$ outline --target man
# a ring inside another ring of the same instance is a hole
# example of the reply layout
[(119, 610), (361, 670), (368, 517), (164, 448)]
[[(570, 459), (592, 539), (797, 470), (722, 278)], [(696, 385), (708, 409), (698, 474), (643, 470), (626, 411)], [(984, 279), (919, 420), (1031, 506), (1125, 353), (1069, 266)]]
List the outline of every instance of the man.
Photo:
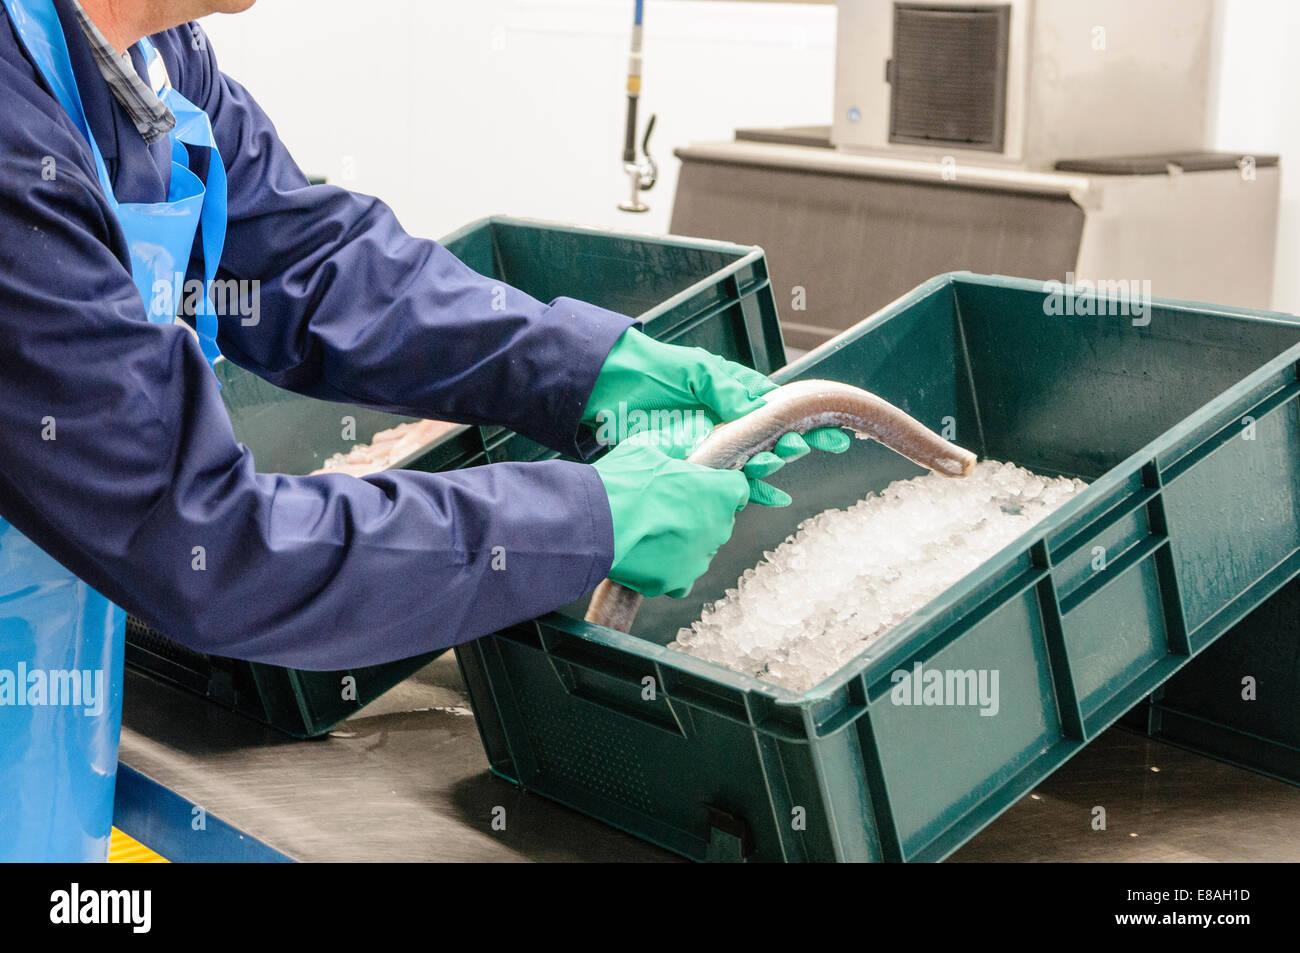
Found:
[[(562, 461), (491, 466), (439, 474), (392, 470), (367, 478), (262, 474), (233, 435), (208, 363), (217, 353), (283, 388), (324, 399), (457, 422), (502, 424), (573, 457), (591, 456), (596, 415), (609, 408), (702, 410), (723, 421), (754, 410), (771, 381), (710, 354), (651, 342), (628, 318), (564, 297), (547, 305), (501, 286), (470, 271), (438, 244), (408, 236), (382, 202), (334, 187), (309, 185), (251, 95), (223, 73), (194, 17), (249, 8), (251, 0), (5, 0), (0, 34), (0, 162), (0, 518), (114, 602), (196, 650), (307, 669), (333, 670), (388, 661), (469, 640), (577, 599), (608, 575), (647, 594), (685, 595), (729, 533), (755, 479), (809, 448), (797, 435), (751, 464), (747, 474), (706, 470), (677, 459), (654, 442), (628, 441), (591, 465)], [(260, 282), (260, 319), (249, 323), (173, 293), (166, 279), (178, 269), (192, 279)], [(845, 434), (828, 430), (809, 441), (831, 451), (848, 446)], [(493, 569), (493, 553), (504, 550), (506, 569)], [(762, 486), (762, 502), (783, 502)]]

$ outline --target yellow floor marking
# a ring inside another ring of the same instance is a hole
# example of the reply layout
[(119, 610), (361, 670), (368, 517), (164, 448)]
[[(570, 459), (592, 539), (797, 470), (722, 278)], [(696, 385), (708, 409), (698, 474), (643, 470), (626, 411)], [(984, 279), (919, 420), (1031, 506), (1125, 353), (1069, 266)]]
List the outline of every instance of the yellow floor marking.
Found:
[(109, 855), (108, 859), (109, 863), (170, 863), (164, 857), (114, 827), (111, 834)]

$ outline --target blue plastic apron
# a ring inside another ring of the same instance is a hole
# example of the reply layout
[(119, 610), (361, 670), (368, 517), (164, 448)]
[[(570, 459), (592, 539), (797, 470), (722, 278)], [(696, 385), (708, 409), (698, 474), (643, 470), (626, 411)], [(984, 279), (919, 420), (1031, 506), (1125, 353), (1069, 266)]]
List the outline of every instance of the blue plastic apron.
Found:
[[(102, 860), (107, 859), (121, 718), (125, 613), (68, 571), (4, 520), (0, 520), (0, 860)], [(112, 204), (129, 246), (132, 275), (150, 321), (170, 324), (176, 319), (195, 236), (201, 232), (205, 290), (196, 310), (198, 340), (209, 363), (217, 358), (217, 321), (207, 293), (217, 271), (226, 231), (226, 176), (207, 115), (170, 87), (159, 54), (147, 39), (140, 41), (156, 90), (178, 119), (171, 137), (172, 167), (168, 201), (155, 204), (119, 203), (83, 109), (62, 29), (52, 0), (2, 0), (21, 41), (55, 96), (89, 143), (103, 191)], [(206, 184), (190, 170), (188, 146), (210, 150)]]

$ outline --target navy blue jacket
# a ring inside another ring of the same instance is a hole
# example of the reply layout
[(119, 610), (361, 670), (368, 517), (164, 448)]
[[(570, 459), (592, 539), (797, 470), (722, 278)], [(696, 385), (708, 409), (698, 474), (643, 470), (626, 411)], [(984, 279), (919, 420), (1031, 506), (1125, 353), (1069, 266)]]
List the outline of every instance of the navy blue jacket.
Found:
[[(567, 603), (593, 588), (610, 568), (614, 542), (607, 500), (595, 470), (578, 463), (500, 464), (444, 474), (392, 471), (366, 478), (259, 474), (249, 450), (235, 440), (213, 376), (187, 329), (147, 323), (122, 233), (96, 178), (89, 148), (26, 56), (0, 7), (0, 515), (112, 600), (185, 645), (206, 652), (321, 671), (377, 663), (462, 642)], [(499, 283), (476, 275), (435, 242), (410, 237), (382, 201), (332, 186), (310, 186), (251, 95), (219, 71), (207, 38), (193, 24), (153, 36), (176, 88), (210, 116), (229, 177), (229, 224), (221, 277), (261, 282), (261, 323), (222, 320), (218, 342), (227, 358), (284, 388), (325, 399), (464, 423), (500, 423), (560, 451), (578, 456), (580, 416), (605, 356), (631, 319), (567, 298), (544, 304), (507, 288), (505, 311), (492, 308)], [(167, 188), (166, 143), (148, 148), (106, 86), (65, 0), (57, 0), (86, 112), (122, 202), (160, 202)], [(492, 569), (494, 546), (504, 548), (506, 569)]]

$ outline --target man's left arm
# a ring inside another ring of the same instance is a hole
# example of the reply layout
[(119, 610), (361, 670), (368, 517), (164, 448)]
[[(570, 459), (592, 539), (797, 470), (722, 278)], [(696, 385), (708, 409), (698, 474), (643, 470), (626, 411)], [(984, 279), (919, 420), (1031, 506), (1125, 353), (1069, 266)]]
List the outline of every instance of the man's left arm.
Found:
[[(154, 37), (177, 89), (210, 115), (229, 181), (229, 220), (221, 273), (222, 278), (259, 282), (259, 314), (222, 316), (218, 341), (224, 356), (275, 384), (303, 394), (405, 414), (470, 423), (499, 423), (553, 448), (578, 456), (581, 418), (601, 365), (632, 319), (566, 297), (547, 304), (469, 269), (437, 242), (410, 237), (380, 200), (330, 185), (310, 185), (277, 134), (272, 122), (242, 86), (220, 72), (205, 33), (192, 24)], [(365, 123), (364, 115), (339, 119)]]

